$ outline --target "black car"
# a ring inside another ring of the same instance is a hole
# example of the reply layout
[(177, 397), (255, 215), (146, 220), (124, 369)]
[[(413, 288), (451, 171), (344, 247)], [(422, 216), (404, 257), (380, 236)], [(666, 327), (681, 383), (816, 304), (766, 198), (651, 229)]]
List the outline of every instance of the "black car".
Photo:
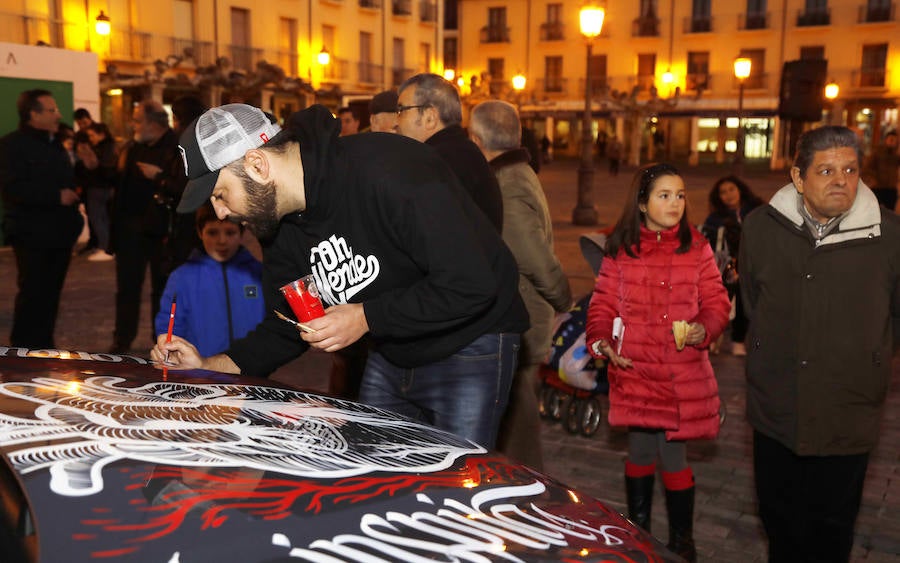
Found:
[(462, 438), (377, 408), (242, 377), (202, 371), (164, 373), (144, 359), (130, 356), (0, 347), (0, 491), (3, 517), (0, 550), (4, 561), (76, 562), (80, 561), (235, 562), (302, 561), (320, 562), (527, 561), (650, 562), (679, 561), (654, 538), (599, 501)]

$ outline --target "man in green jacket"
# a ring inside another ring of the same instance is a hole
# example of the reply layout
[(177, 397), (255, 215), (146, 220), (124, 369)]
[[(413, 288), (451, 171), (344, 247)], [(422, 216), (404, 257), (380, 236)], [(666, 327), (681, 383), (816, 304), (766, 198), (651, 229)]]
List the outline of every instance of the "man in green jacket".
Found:
[(529, 163), (530, 155), (526, 149), (520, 148), (521, 128), (517, 109), (509, 103), (494, 100), (484, 102), (473, 108), (469, 134), (487, 160), (498, 181), (503, 200), (502, 238), (512, 252), (519, 269), (519, 288), (531, 321), (531, 328), (523, 334), (518, 366), (498, 439), (498, 449), (507, 455), (534, 468), (542, 469), (542, 460), (536, 390), (538, 365), (546, 358), (551, 344), (554, 312), (566, 312), (572, 303), (569, 282), (553, 249), (552, 221), (540, 181)]
[(828, 126), (812, 130), (800, 137), (791, 173), (793, 182), (777, 192), (769, 203), (750, 214), (744, 224), (739, 266), (741, 286), (750, 314), (747, 367), (747, 416), (754, 430), (754, 467), (760, 516), (768, 536), (770, 561), (849, 561), (869, 454), (877, 440), (882, 408), (890, 380), (892, 356), (897, 351), (900, 322), (900, 219), (879, 205), (874, 193), (860, 180), (861, 151), (856, 134), (848, 128)]

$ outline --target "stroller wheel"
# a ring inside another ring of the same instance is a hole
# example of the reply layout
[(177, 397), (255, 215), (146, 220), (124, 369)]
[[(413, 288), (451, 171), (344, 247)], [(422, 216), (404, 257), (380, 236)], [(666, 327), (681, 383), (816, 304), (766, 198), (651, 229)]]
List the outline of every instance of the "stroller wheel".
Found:
[(583, 436), (588, 437), (592, 436), (597, 430), (601, 422), (602, 410), (598, 400), (592, 396), (591, 398), (581, 401), (579, 405), (577, 417), (580, 431)]
[(583, 403), (583, 400), (578, 398), (572, 398), (568, 404), (565, 413), (565, 418), (563, 422), (565, 429), (572, 435), (578, 434), (580, 425), (580, 421), (579, 412)]
[(549, 406), (548, 411), (550, 418), (555, 421), (560, 421), (565, 415), (568, 407), (568, 403), (570, 399), (568, 395), (554, 388), (551, 390), (548, 403)]
[(540, 390), (539, 411), (540, 417), (546, 419), (551, 417), (551, 396), (554, 388), (543, 383)]

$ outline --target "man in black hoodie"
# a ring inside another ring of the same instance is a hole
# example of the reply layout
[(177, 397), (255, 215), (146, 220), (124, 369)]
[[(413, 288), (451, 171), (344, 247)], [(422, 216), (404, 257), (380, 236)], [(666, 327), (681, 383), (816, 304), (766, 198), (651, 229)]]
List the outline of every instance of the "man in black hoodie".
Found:
[(528, 326), (527, 313), (518, 292), (518, 274), (514, 259), (487, 218), (477, 209), (452, 172), (431, 149), (399, 135), (361, 135), (339, 138), (340, 123), (321, 105), (294, 114), (280, 133), (256, 107), (233, 104), (208, 111), (181, 136), (181, 148), (189, 181), (178, 211), (187, 213), (211, 198), (218, 215), (247, 225), (263, 242), (266, 309), (289, 310), (278, 288), (304, 275), (314, 274), (327, 314), (307, 323), (316, 332), (302, 334), (270, 313), (256, 329), (221, 355), (202, 359), (191, 344), (176, 337), (166, 344), (164, 334), (150, 354), (158, 362), (167, 357), (177, 368), (198, 368), (263, 376), (312, 347), (333, 353), (367, 335), (373, 344), (360, 393), (360, 401), (418, 418), (489, 447), (493, 446), (515, 368), (520, 335)]

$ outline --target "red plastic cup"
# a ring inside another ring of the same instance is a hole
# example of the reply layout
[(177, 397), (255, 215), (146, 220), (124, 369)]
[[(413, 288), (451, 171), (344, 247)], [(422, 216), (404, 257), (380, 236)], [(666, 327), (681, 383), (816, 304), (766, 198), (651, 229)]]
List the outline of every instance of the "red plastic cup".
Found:
[(324, 308), (313, 275), (306, 275), (280, 288), (286, 299), (289, 305), (300, 322), (304, 322), (324, 316)]

